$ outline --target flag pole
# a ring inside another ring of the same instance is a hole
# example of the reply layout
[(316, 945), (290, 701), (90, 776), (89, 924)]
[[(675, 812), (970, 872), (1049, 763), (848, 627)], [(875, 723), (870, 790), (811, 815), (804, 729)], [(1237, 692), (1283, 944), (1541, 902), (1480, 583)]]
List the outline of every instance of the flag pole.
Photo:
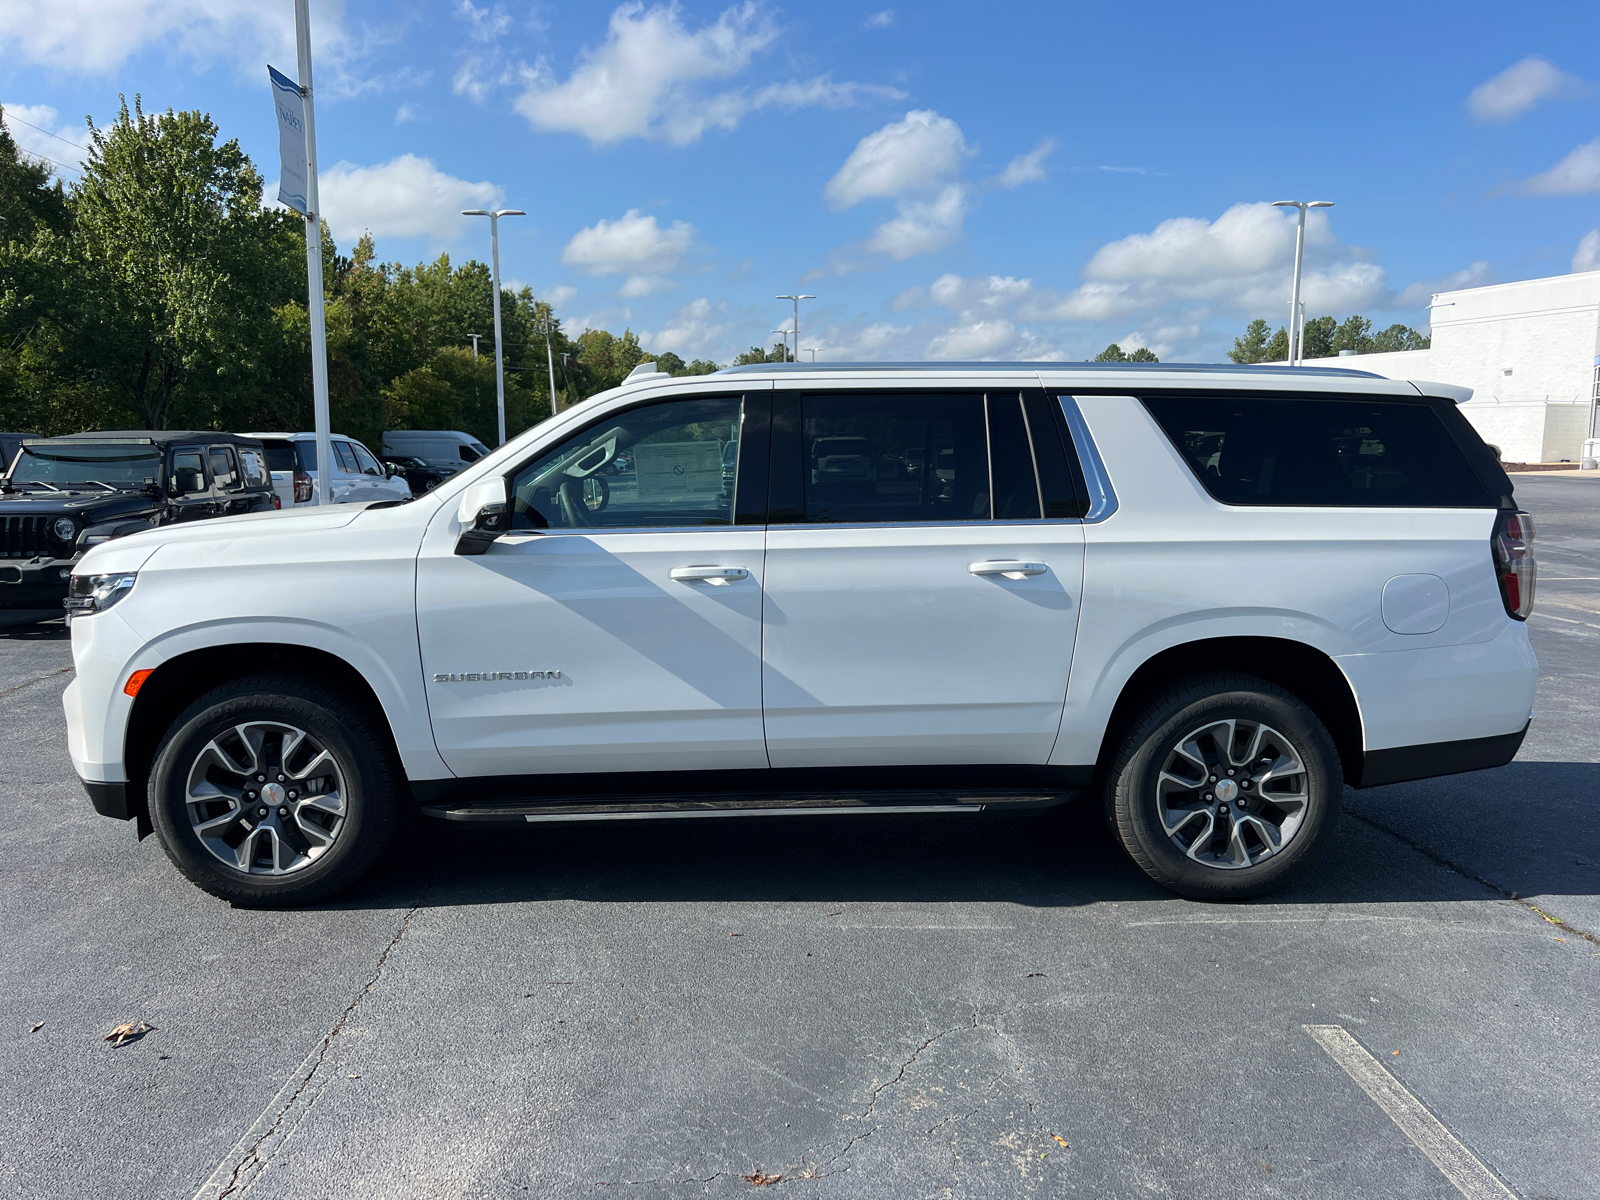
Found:
[(331, 481), (335, 468), (332, 457), (320, 225), (321, 214), (318, 191), (309, 18), (309, 0), (295, 0), (298, 71), (298, 80), (304, 105), (304, 126), (307, 173), (307, 208), (305, 220), (313, 391), (317, 462), (314, 504), (332, 503)]

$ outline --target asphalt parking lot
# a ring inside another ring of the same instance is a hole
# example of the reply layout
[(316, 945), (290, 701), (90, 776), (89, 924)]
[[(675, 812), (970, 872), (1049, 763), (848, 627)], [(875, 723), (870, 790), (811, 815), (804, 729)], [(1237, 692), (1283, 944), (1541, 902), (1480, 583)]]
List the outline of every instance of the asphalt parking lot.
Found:
[[(294, 912), (236, 911), (191, 887), (133, 827), (94, 816), (68, 764), (59, 698), (71, 671), (61, 623), (16, 619), (0, 630), (0, 903), (4, 912), (0, 1194), (18, 1197), (290, 1197), (737, 1196), (765, 1188), (826, 1197), (1494, 1197), (1576, 1200), (1600, 1194), (1600, 887), (1600, 478), (1520, 475), (1517, 496), (1538, 518), (1541, 579), (1531, 632), (1543, 666), (1536, 721), (1516, 763), (1491, 772), (1350, 793), (1338, 842), (1302, 883), (1265, 901), (1224, 907), (1177, 900), (1144, 880), (1086, 806), (1045, 816), (740, 820), (430, 832), (338, 904)], [(157, 1029), (118, 1049), (102, 1039), (116, 1025), (145, 1019)]]

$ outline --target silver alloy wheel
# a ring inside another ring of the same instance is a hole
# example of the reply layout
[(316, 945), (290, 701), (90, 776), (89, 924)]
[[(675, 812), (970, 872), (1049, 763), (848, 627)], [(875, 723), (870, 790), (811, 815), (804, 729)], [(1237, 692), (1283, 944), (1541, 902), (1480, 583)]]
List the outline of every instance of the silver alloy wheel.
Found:
[(192, 829), (208, 852), (229, 868), (247, 874), (286, 875), (309, 866), (333, 846), (345, 824), (347, 813), (345, 774), (331, 752), (303, 730), (277, 721), (256, 721), (239, 724), (213, 738), (196, 756), (185, 781), (185, 803)]
[(1302, 755), (1282, 733), (1258, 722), (1230, 719), (1208, 722), (1177, 739), (1165, 755), (1156, 784), (1157, 815), (1171, 842), (1191, 860), (1219, 869), (1243, 869), (1279, 853), (1292, 841), (1304, 822), (1310, 802), (1309, 779)]

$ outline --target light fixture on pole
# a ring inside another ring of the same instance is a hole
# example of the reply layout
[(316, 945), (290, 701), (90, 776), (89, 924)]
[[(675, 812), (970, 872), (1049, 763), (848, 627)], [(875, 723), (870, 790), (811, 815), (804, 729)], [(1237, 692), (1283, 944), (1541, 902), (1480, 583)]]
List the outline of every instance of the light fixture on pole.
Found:
[(479, 340), (483, 335), (476, 333), (469, 333), (465, 335), (472, 341), (472, 350), (474, 363), (478, 360)]
[(819, 348), (813, 347), (803, 348), (811, 354), (811, 362), (815, 363), (816, 359), (815, 356)]
[(783, 352), (783, 357), (781, 361), (785, 362), (790, 361), (788, 342), (788, 329), (772, 329), (770, 333), (779, 335), (782, 340)]
[(798, 294), (794, 295), (782, 295), (775, 297), (780, 300), (789, 300), (793, 302), (794, 308), (794, 322), (793, 326), (794, 342), (797, 353), (800, 344), (799, 331), (799, 301), (806, 299), (812, 299), (817, 297), (807, 294)]
[(506, 427), (504, 385), (504, 365), (500, 305), (500, 284), (498, 254), (498, 219), (503, 216), (526, 215), (524, 210), (476, 210), (462, 210), (462, 215), (489, 217), (491, 226), (493, 310), (497, 381), (498, 446), (504, 444), (506, 437)]
[(1288, 365), (1298, 365), (1303, 356), (1302, 338), (1296, 338), (1297, 316), (1299, 312), (1306, 213), (1308, 209), (1333, 207), (1335, 202), (1323, 201), (1279, 201), (1272, 204), (1276, 207), (1295, 207), (1298, 211), (1295, 256), (1290, 307), (1289, 335), (1290, 339)]

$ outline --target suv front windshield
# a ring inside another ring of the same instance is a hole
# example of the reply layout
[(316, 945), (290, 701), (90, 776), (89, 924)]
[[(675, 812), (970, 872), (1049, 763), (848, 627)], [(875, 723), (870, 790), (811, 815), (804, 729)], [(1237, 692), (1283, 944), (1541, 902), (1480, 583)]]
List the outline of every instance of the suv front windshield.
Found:
[(12, 487), (38, 483), (58, 487), (97, 485), (121, 489), (135, 489), (158, 482), (162, 460), (161, 449), (147, 443), (87, 443), (24, 444), (8, 479)]

